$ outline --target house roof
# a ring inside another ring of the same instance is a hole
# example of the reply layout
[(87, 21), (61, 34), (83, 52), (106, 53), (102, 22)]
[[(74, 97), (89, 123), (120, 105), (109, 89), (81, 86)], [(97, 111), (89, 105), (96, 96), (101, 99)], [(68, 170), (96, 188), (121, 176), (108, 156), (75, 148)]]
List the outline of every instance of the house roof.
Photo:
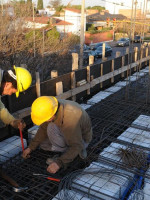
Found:
[[(35, 17), (34, 19), (35, 23), (46, 24), (50, 23), (52, 18), (53, 20), (54, 18), (53, 24), (51, 24), (56, 26), (59, 25), (74, 25), (72, 23), (65, 21), (55, 18), (47, 17), (43, 16), (41, 17)], [(33, 18), (32, 17), (28, 17), (27, 19), (26, 17), (26, 21), (28, 21), (33, 22)]]
[(73, 25), (73, 23), (72, 23), (58, 19), (56, 19), (56, 23), (53, 25)]
[(73, 8), (66, 8), (63, 10), (65, 10), (77, 13), (81, 13), (81, 10), (80, 10)]
[(113, 18), (116, 18), (116, 20), (120, 20), (127, 19), (127, 17), (121, 14), (111, 14), (107, 12), (103, 12), (103, 14), (99, 13), (94, 14), (89, 16), (87, 16), (87, 20), (88, 22), (97, 21), (106, 21), (108, 17), (110, 20), (113, 20)]
[(32, 17), (28, 17), (24, 20), (27, 21), (43, 24), (47, 24), (50, 20), (50, 17), (47, 17), (44, 16), (40, 17), (36, 17), (35, 16), (34, 21)]

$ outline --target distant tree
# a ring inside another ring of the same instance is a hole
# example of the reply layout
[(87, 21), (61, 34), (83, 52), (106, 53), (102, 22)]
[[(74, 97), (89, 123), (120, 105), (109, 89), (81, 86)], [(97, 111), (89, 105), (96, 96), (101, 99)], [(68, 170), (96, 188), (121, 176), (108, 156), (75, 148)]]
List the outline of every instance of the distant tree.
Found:
[(56, 29), (56, 28), (55, 26), (52, 30), (48, 31), (46, 35), (47, 35), (48, 38), (53, 39), (59, 39), (60, 38), (60, 34)]
[(106, 7), (98, 6), (92, 6), (94, 7), (89, 6), (89, 7), (86, 8), (89, 9), (95, 9), (99, 11), (99, 12), (106, 9), (104, 8)]
[(50, 0), (49, 3), (51, 6), (52, 7), (56, 9), (57, 8), (60, 6), (61, 6), (61, 0)]
[(38, 0), (37, 8), (38, 10), (43, 9), (43, 0)]
[(32, 0), (27, 0), (27, 3), (32, 3)]
[(81, 10), (81, 5), (69, 5), (66, 7), (74, 8), (80, 10)]

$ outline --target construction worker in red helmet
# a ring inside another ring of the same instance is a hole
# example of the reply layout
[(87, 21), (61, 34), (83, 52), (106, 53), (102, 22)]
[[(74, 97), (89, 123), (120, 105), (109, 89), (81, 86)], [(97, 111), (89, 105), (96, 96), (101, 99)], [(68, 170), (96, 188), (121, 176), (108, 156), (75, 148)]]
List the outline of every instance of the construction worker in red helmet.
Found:
[[(14, 65), (13, 69), (9, 70), (4, 70), (0, 69), (0, 99), (2, 95), (11, 95), (14, 93), (16, 93), (16, 97), (18, 97), (20, 92), (22, 92), (29, 88), (30, 84), (31, 86), (32, 78), (30, 73), (27, 69), (20, 67), (15, 67)], [(22, 131), (25, 126), (26, 126), (22, 119), (16, 119), (10, 114), (1, 101), (1, 98), (0, 101), (0, 118), (5, 124), (9, 124), (15, 128), (20, 128)]]
[(66, 100), (59, 100), (52, 96), (41, 96), (34, 101), (31, 108), (31, 118), (34, 124), (39, 125), (39, 128), (35, 136), (30, 143), (28, 147), (24, 151), (22, 156), (26, 159), (26, 158), (30, 157), (30, 153), (35, 150), (39, 145), (41, 149), (58, 153), (57, 157), (49, 158), (45, 161), (48, 165), (47, 170), (50, 173), (55, 173), (61, 168), (65, 168), (79, 155), (82, 159), (86, 158), (87, 154), (86, 149), (92, 138), (92, 130), (91, 121), (86, 111), (77, 103), (72, 101)]

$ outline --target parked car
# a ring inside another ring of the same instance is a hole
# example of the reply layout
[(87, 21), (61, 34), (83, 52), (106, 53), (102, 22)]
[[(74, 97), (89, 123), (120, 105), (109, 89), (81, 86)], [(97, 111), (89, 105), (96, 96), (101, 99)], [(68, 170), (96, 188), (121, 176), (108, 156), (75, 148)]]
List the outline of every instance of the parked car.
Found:
[[(71, 50), (68, 51), (71, 53), (79, 53), (80, 51), (80, 44), (75, 45)], [(83, 51), (89, 50), (90, 49), (89, 46), (88, 46), (85, 44), (84, 43)]]
[(141, 41), (142, 43), (142, 37), (138, 35), (135, 35), (134, 38), (133, 42), (137, 43)]
[[(92, 55), (96, 58), (99, 58), (97, 57), (101, 58), (102, 56), (103, 51), (103, 47), (101, 46), (99, 47), (94, 51), (92, 51), (91, 50), (90, 55)], [(105, 48), (105, 56), (111, 56), (112, 50), (112, 48), (107, 46)]]
[(121, 47), (128, 46), (129, 46), (130, 41), (129, 38), (122, 38), (117, 41), (117, 46), (123, 46)]
[(89, 62), (89, 57), (91, 54), (91, 50), (87, 50), (83, 52), (83, 62), (84, 64), (88, 64)]
[[(89, 47), (91, 50), (95, 50), (99, 47), (102, 47), (104, 42), (99, 42), (101, 43), (93, 43), (89, 45)], [(105, 45), (106, 46), (110, 47), (106, 42)]]

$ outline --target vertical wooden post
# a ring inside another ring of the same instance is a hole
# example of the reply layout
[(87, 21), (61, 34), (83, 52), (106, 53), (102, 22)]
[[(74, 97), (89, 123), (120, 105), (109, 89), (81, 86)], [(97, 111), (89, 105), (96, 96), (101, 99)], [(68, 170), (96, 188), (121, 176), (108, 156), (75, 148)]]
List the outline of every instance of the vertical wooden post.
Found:
[[(148, 55), (148, 47), (146, 47), (146, 58)], [(146, 66), (148, 63), (148, 61), (146, 61), (145, 64)]]
[(129, 47), (127, 47), (126, 50), (126, 54), (129, 54)]
[[(134, 51), (135, 55), (134, 54), (135, 58), (134, 56), (134, 62), (138, 61), (137, 60), (138, 51), (138, 47), (134, 47)], [(134, 67), (134, 71), (136, 71), (136, 68), (138, 67)]]
[(72, 71), (78, 70), (78, 62), (79, 64), (78, 59), (78, 53), (72, 53)]
[(39, 72), (36, 72), (36, 89), (37, 97), (40, 97), (41, 96), (40, 85), (40, 77)]
[[(124, 67), (125, 63), (125, 56), (122, 56), (122, 66), (120, 67)], [(121, 73), (121, 78), (124, 78), (124, 72)]]
[(93, 65), (94, 63), (94, 56), (90, 55), (89, 58), (89, 65)]
[[(114, 60), (112, 60), (111, 71), (112, 72), (114, 72)], [(114, 74), (113, 77), (111, 79), (111, 83), (114, 83)]]
[(149, 61), (149, 76), (150, 74), (150, 59)]
[[(90, 66), (87, 66), (87, 82), (90, 83), (90, 76), (91, 78), (90, 73)], [(90, 95), (90, 89), (87, 89), (87, 95)]]
[[(71, 89), (74, 89), (76, 86), (76, 81), (75, 72), (71, 72)], [(75, 101), (76, 101), (76, 95), (74, 95), (73, 97), (72, 95), (72, 100)]]
[(120, 51), (116, 51), (116, 58), (120, 56), (121, 54), (121, 52)]
[[(101, 66), (101, 71), (100, 76), (103, 76), (103, 64), (99, 65)], [(103, 88), (103, 82), (100, 83), (100, 88)]]
[(56, 96), (57, 96), (63, 93), (63, 85), (62, 81), (58, 82), (56, 84)]
[(102, 60), (105, 60), (105, 43), (104, 41), (102, 48)]
[(52, 70), (51, 73), (51, 79), (56, 78), (58, 77), (58, 73), (57, 70)]
[(140, 57), (140, 70), (142, 68), (141, 61), (141, 60), (143, 57), (143, 47), (141, 45)]

